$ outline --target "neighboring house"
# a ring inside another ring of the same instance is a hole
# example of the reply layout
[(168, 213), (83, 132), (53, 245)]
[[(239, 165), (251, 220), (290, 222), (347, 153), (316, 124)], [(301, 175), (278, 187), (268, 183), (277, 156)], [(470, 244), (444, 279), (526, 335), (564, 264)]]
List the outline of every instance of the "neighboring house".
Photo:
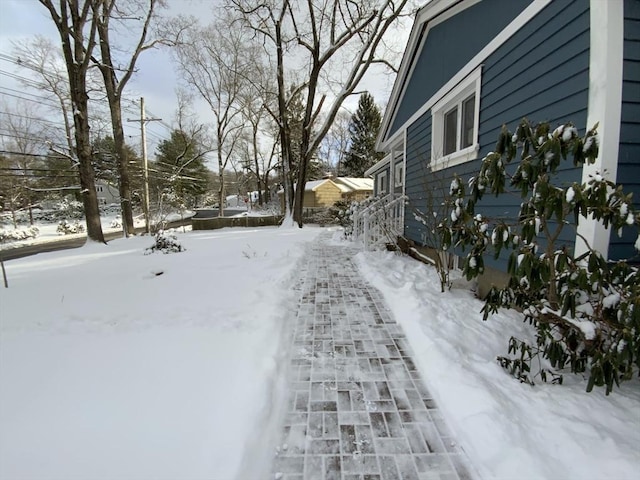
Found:
[(342, 197), (343, 200), (352, 201), (360, 201), (364, 200), (372, 195), (374, 190), (373, 181), (369, 178), (343, 177), (330, 177), (331, 181), (343, 187), (346, 187), (347, 190)]
[(110, 185), (110, 184), (101, 180), (96, 180), (95, 185), (99, 205), (108, 205), (116, 203), (120, 203), (120, 198), (118, 188), (117, 186)]
[[(335, 177), (330, 177), (321, 180), (311, 181), (306, 183), (303, 205), (304, 209), (321, 208), (327, 208), (333, 206), (336, 202), (341, 200), (350, 201), (361, 201), (373, 194), (373, 181), (369, 178)], [(284, 190), (277, 192), (280, 196), (281, 204), (284, 205)]]
[[(414, 209), (427, 210), (428, 196), (443, 186), (448, 189), (454, 171), (466, 180), (479, 170), (481, 159), (493, 149), (503, 123), (513, 132), (523, 116), (534, 122), (549, 121), (552, 128), (571, 121), (582, 133), (599, 122), (600, 152), (596, 166), (581, 168), (566, 167), (560, 173), (561, 182), (581, 182), (596, 168), (634, 192), (635, 202), (640, 201), (640, 0), (432, 0), (418, 12), (378, 137), (377, 149), (389, 153), (366, 173), (374, 178), (375, 194), (404, 194), (409, 198), (404, 210), (401, 230), (405, 237), (420, 246), (426, 243), (425, 227), (415, 219)], [(592, 245), (613, 259), (632, 257), (635, 238), (612, 235), (590, 219), (580, 218), (578, 230)], [(517, 195), (486, 196), (476, 210), (492, 218), (511, 218), (518, 214), (521, 198)], [(568, 247), (581, 246), (572, 235), (560, 240)], [(496, 270), (505, 270), (506, 262), (504, 258), (488, 264)]]

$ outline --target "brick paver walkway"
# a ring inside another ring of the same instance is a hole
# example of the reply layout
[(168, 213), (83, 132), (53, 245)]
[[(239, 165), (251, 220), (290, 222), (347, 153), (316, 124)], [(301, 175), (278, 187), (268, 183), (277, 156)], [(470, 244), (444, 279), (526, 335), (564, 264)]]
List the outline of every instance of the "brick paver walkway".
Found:
[(270, 478), (289, 480), (333, 479), (338, 480), (463, 480), (472, 478), (465, 467), (465, 460), (453, 441), (429, 392), (422, 382), (405, 335), (385, 304), (381, 294), (361, 277), (351, 258), (358, 251), (351, 247), (328, 245), (325, 233), (310, 248), (300, 273), (300, 297), (293, 341), (287, 410), (281, 437)]

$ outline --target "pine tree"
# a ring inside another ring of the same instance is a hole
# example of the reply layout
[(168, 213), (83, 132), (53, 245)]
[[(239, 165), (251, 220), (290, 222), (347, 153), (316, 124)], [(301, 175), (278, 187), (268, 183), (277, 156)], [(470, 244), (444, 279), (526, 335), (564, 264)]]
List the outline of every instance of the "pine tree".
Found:
[(349, 128), (351, 136), (350, 146), (340, 172), (341, 175), (357, 177), (363, 177), (366, 170), (375, 164), (383, 157), (383, 153), (376, 152), (375, 147), (376, 138), (380, 129), (381, 121), (381, 115), (380, 110), (376, 104), (372, 95), (366, 92), (361, 95), (356, 112), (352, 116)]
[(158, 179), (158, 186), (163, 193), (171, 203), (191, 208), (197, 206), (199, 198), (208, 190), (209, 171), (205, 164), (204, 152), (197, 139), (180, 130), (174, 130), (171, 134), (171, 138), (160, 143), (156, 153), (156, 167), (161, 178)]

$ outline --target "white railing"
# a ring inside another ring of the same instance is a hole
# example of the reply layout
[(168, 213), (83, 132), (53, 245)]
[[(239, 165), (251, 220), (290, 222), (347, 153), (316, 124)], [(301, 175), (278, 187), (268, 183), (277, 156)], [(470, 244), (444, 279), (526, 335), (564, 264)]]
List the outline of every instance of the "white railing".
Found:
[(355, 241), (361, 241), (367, 250), (390, 243), (396, 243), (397, 237), (403, 234), (405, 196), (397, 194), (389, 194), (375, 201), (364, 208), (354, 213), (353, 220), (353, 236)]

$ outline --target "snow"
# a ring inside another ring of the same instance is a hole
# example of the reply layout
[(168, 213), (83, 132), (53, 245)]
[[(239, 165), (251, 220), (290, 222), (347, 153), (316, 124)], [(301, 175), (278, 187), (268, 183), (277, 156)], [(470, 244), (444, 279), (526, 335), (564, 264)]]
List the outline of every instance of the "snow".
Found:
[(627, 383), (607, 397), (602, 390), (585, 393), (586, 381), (567, 374), (562, 386), (539, 383), (533, 387), (515, 381), (497, 364), (496, 355), (506, 355), (509, 336), (535, 341), (521, 314), (514, 312), (501, 312), (483, 323), (480, 311), (482, 304), (459, 277), (454, 282), (454, 288), (448, 293), (441, 294), (435, 269), (389, 252), (369, 252), (358, 254), (358, 267), (374, 286), (382, 291), (398, 322), (402, 324), (416, 354), (419, 366), (425, 374), (427, 384), (462, 446), (484, 479), (594, 479), (598, 478), (637, 479), (640, 468), (640, 383), (637, 379)]
[[(307, 243), (313, 241), (323, 228), (255, 228), (176, 233), (186, 252), (144, 255), (152, 237), (135, 237), (5, 262), (10, 288), (0, 290), (0, 478), (49, 479), (263, 479), (273, 452), (271, 439), (277, 432), (288, 350), (287, 338), (295, 312), (294, 271)], [(533, 479), (636, 478), (640, 467), (640, 381), (627, 382), (608, 397), (599, 389), (587, 395), (583, 379), (567, 375), (563, 386), (541, 384), (531, 387), (513, 380), (494, 360), (505, 353), (509, 336), (533, 339), (519, 312), (503, 312), (482, 322), (479, 303), (467, 283), (454, 273), (454, 289), (442, 295), (434, 268), (389, 252), (358, 253), (356, 259), (360, 272), (382, 292), (396, 320), (402, 324), (416, 354), (416, 361), (443, 414), (483, 479)]]
[(460, 188), (459, 182), (457, 178), (455, 178), (451, 181), (450, 188), (450, 195), (454, 195)]
[[(0, 478), (51, 479), (160, 479), (235, 478), (247, 464), (246, 457), (261, 438), (260, 426), (268, 423), (270, 392), (278, 383), (284, 323), (292, 309), (291, 272), (302, 251), (302, 245), (316, 236), (318, 229), (226, 229), (213, 232), (177, 234), (187, 251), (180, 253), (143, 255), (143, 250), (154, 242), (149, 236), (112, 241), (108, 246), (92, 243), (75, 250), (43, 254), (5, 263), (10, 288), (0, 290)], [(256, 465), (261, 457), (254, 455)]]
[(569, 187), (566, 192), (566, 196), (565, 196), (567, 204), (573, 202), (575, 195), (575, 189), (574, 191), (573, 187)]

